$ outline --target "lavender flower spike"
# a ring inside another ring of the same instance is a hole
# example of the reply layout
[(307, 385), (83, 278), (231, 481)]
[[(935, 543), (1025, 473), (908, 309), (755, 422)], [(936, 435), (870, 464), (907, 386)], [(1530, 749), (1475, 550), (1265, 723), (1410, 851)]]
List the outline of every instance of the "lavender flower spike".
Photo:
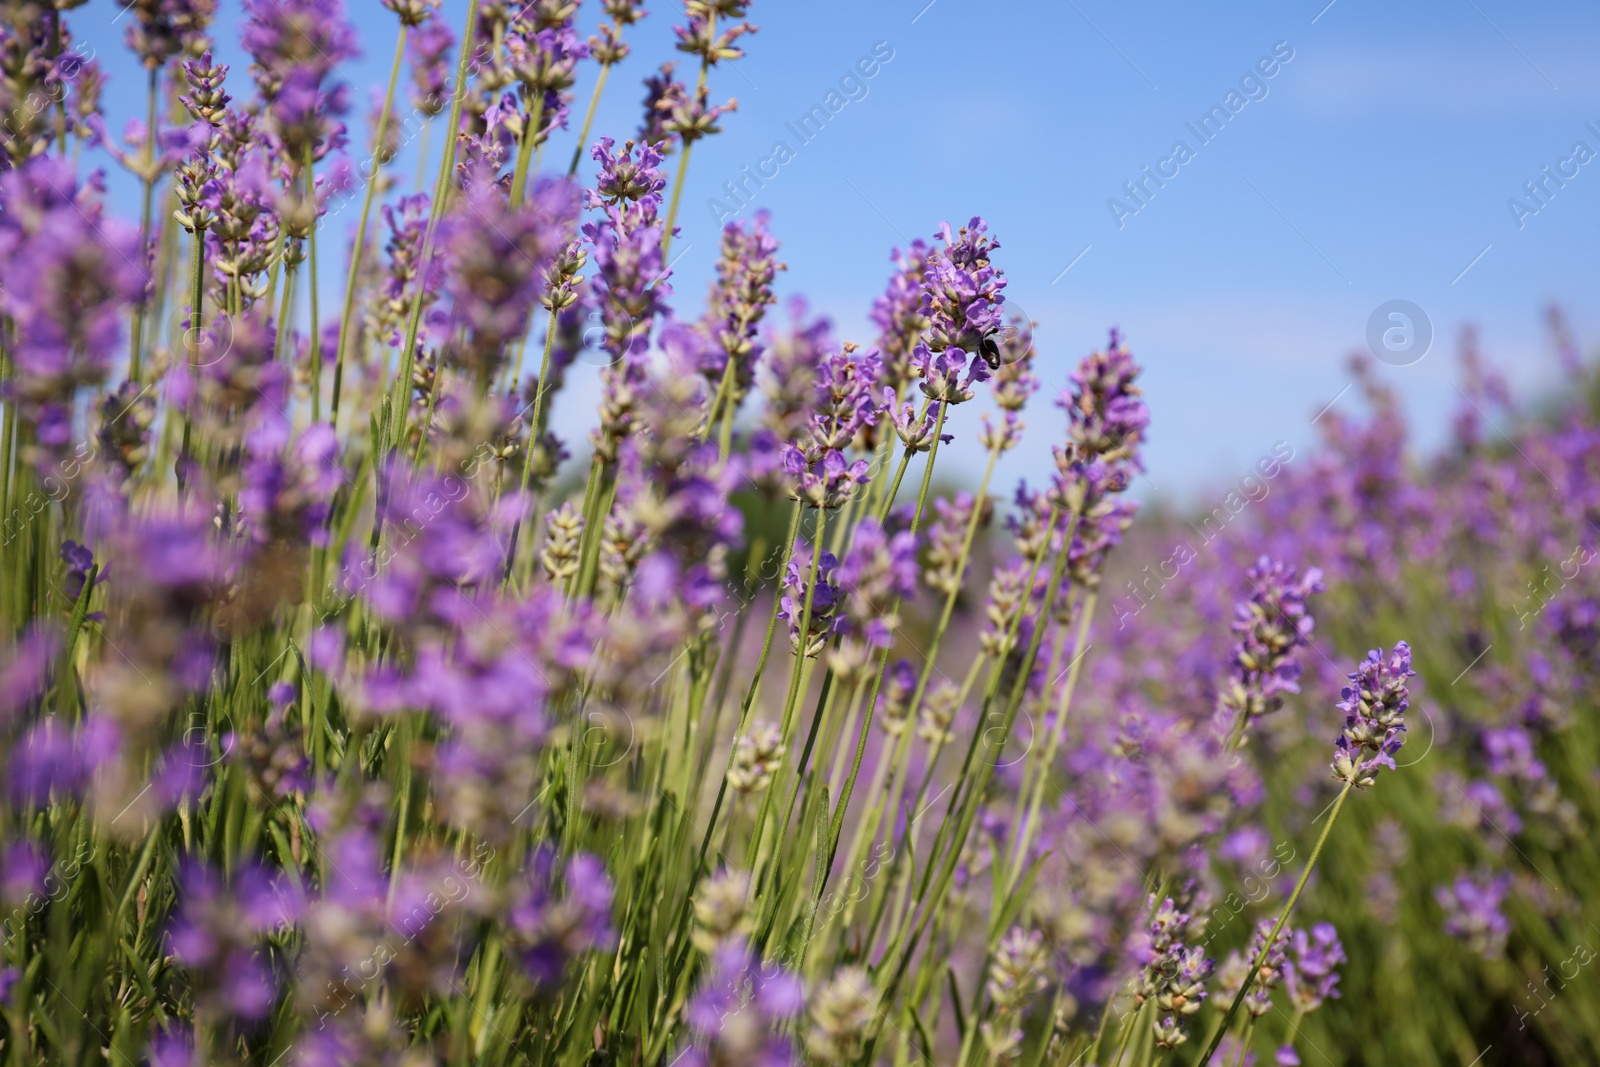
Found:
[(1409, 645), (1400, 641), (1386, 660), (1381, 650), (1374, 649), (1349, 677), (1353, 685), (1345, 687), (1338, 708), (1347, 714), (1346, 726), (1336, 742), (1332, 768), (1336, 779), (1358, 788), (1370, 787), (1381, 768), (1395, 769), (1394, 755), (1403, 746), (1405, 731), (1404, 715), (1409, 706), (1407, 678), (1415, 676)]

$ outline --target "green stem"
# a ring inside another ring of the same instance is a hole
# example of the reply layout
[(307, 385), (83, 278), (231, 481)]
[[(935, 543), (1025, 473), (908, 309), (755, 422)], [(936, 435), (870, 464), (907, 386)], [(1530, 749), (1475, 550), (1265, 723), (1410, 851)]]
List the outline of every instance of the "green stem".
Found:
[(1290, 897), (1267, 938), (1264, 942), (1210, 1045), (1194, 1067), (1204, 1067), (1209, 1063), (1228, 1027), (1242, 1005), (1269, 950), (1276, 944), (1277, 938), (1295, 907), (1324, 848), (1334, 824), (1353, 786), (1353, 782), (1347, 781), (1336, 798), (1327, 820)]
[(663, 268), (671, 266), (668, 252), (674, 231), (674, 223), (679, 207), (693, 142), (685, 141), (683, 145), (669, 208), (661, 239), (661, 251)]
[[(915, 451), (908, 447), (903, 453), (900, 464), (886, 492), (879, 517), (880, 523), (886, 522), (898, 494), (899, 488)], [(918, 413), (914, 425), (919, 425), (925, 417), (928, 405), (934, 402), (930, 399), (925, 402), (922, 411)], [(941, 428), (945, 406), (941, 404), (939, 423)], [(934, 439), (937, 441), (937, 432)]]
[[(197, 226), (194, 231), (194, 245), (190, 325), (187, 336), (192, 386), (197, 388), (199, 376), (198, 362), (200, 338), (203, 327), (205, 228)], [(191, 396), (191, 401), (185, 411), (176, 477), (180, 499), (188, 486), (184, 467), (190, 456), (192, 424), (192, 411), (199, 398)]]
[[(920, 908), (923, 918), (909, 931), (909, 942), (903, 934), (897, 953), (899, 959), (890, 988), (891, 993), (902, 980), (918, 940), (927, 927), (953, 877), (964, 844), (997, 761), (986, 762), (977, 770), (975, 782), (963, 792), (962, 786), (967, 783), (978, 742), (987, 731), (975, 730), (949, 803), (945, 822), (936, 838), (914, 904), (907, 912), (908, 923)], [(1077, 519), (1074, 512), (1049, 581), (1045, 601), (1038, 614), (1041, 624), (1036, 626), (1018, 670), (1002, 719), (999, 748), (1004, 749), (1046, 628), (1041, 622), (1048, 616), (1066, 570)], [(993, 663), (979, 722), (987, 721), (1006, 661), (1002, 656)], [(1032, 589), (1045, 557), (1042, 552), (1031, 570), (1024, 589)], [(1024, 611), (1017, 612), (1008, 629), (1007, 648), (1014, 639)], [(1061, 511), (1059, 504), (1052, 508), (1046, 526), (1053, 530)], [(945, 833), (960, 804), (961, 814), (948, 838)], [(933, 881), (935, 862), (942, 853), (938, 879)]]
[[(1024, 866), (1029, 848), (1035, 835), (1045, 786), (1065, 732), (1065, 724), (1086, 651), (1085, 641), (1097, 601), (1097, 593), (1092, 589), (1085, 598), (1073, 646), (1074, 658), (1069, 667), (1067, 683), (1063, 689), (1050, 735), (1033, 774), (1032, 789), (1028, 790), (1029, 775), (1024, 773), (1024, 791), (1018, 793), (1015, 826), (1019, 828), (1019, 836), (1006, 890), (1014, 888)], [(1022, 817), (1026, 801), (1026, 818)]]
[(360, 267), (364, 250), (370, 214), (379, 182), (385, 134), (387, 130), (398, 79), (402, 66), (409, 27), (402, 21), (383, 105), (374, 137), (375, 146), (350, 263), (338, 338), (331, 404), (330, 420), (336, 427), (341, 396), (345, 353), (355, 302)]
[[(799, 645), (794, 651), (794, 662), (780, 722), (780, 732), (785, 746), (792, 743), (794, 713), (802, 679), (809, 661), (806, 651), (809, 640), (809, 628), (826, 524), (826, 509), (818, 508), (805, 596), (798, 629)], [(763, 834), (764, 827), (774, 791), (769, 788), (763, 795), (750, 842), (748, 864), (753, 865)]]
[[(142, 184), (142, 202), (139, 253), (142, 258), (147, 254), (155, 182), (152, 175), (155, 139), (157, 126), (158, 69), (151, 69), (148, 76), (147, 134), (144, 152), (144, 172), (141, 176)], [(130, 341), (131, 348), (129, 380), (139, 381), (142, 367), (142, 344), (146, 303), (142, 299), (135, 303)]]
[[(317, 265), (317, 240), (318, 220), (314, 210), (309, 235), (308, 272), (308, 291), (310, 320), (309, 341), (312, 370), (311, 394), (313, 422), (320, 422), (322, 357)], [(308, 144), (305, 151), (304, 172), (307, 199), (314, 205), (316, 198), (314, 175), (313, 145)]]
[(574, 175), (580, 164), (583, 152), (588, 142), (588, 137), (596, 112), (599, 100), (608, 79), (611, 66), (607, 64), (602, 66), (590, 99), (568, 172), (569, 177)]
[(544, 112), (544, 92), (536, 92), (530, 115), (526, 120), (523, 135), (520, 141), (512, 182), (510, 199), (512, 207), (520, 207), (524, 201), (533, 148), (539, 139)]
[[(459, 144), (459, 133), (465, 93), (457, 90), (453, 95), (447, 132), (448, 141), (443, 152), (418, 265), (415, 295), (413, 299), (401, 354), (400, 372), (395, 383), (393, 435), (388, 445), (388, 451), (404, 440), (409, 428), (409, 392), (424, 297), (427, 290), (427, 266), (431, 259), (438, 225), (442, 217)], [(468, 3), (465, 29), (461, 35), (456, 77), (457, 87), (466, 86), (470, 58), (476, 46), (476, 30), (479, 4)]]
[[(526, 493), (530, 485), (535, 453), (540, 444), (542, 408), (550, 374), (554, 341), (557, 332), (558, 312), (552, 309), (550, 313), (541, 365), (530, 422), (529, 439), (525, 456), (521, 490)], [(503, 586), (509, 584), (513, 571), (522, 523), (518, 523), (513, 529), (507, 553)], [(529, 532), (530, 546), (534, 537), (538, 516), (530, 510), (526, 522)]]

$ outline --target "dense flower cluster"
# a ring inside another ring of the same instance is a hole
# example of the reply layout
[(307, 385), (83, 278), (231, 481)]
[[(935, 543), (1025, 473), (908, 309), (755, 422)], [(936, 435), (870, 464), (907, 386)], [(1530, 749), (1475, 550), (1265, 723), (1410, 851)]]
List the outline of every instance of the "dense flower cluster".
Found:
[[(703, 308), (686, 308), (671, 285), (690, 158), (734, 109), (711, 94), (753, 40), (747, 0), (690, 0), (659, 43), (688, 57), (646, 77), (644, 128), (629, 142), (589, 131), (647, 22), (640, 0), (385, 0), (360, 11), (338, 0), (134, 0), (122, 14), (150, 119), (113, 141), (100, 111), (108, 75), (74, 50), (77, 2), (0, 3), (0, 516), (0, 888), (4, 1049), (18, 1063), (502, 1065), (1115, 1064), (1131, 1067), (1348, 1060), (1401, 1055), (1432, 1067), (1482, 1037), (1521, 1062), (1589, 1062), (1600, 1046), (1578, 942), (1596, 922), (1592, 700), (1600, 674), (1600, 421), (1577, 395), (1524, 425), (1495, 375), (1470, 358), (1456, 442), (1432, 465), (1406, 456), (1397, 400), (1359, 368), (1373, 420), (1326, 412), (1324, 449), (1278, 473), (1271, 496), (1173, 574), (1138, 570), (1182, 534), (1159, 507), (1133, 525), (1151, 409), (1121, 333), (1070, 365), (1007, 299), (1001, 246), (981, 216), (906, 243), (858, 344), (784, 288), (783, 220), (760, 213), (722, 229)], [(357, 47), (379, 32), (405, 35), (364, 137), (347, 130)], [(112, 217), (100, 164), (124, 167), (150, 205), (136, 228)], [(598, 398), (587, 439), (562, 440), (582, 396)], [(951, 450), (987, 464), (977, 484), (953, 482)], [(1517, 428), (1509, 449), (1485, 433), (1489, 409)], [(1110, 603), (1142, 573), (1138, 612)], [(1002, 457), (1030, 477), (1001, 487)], [(1029, 453), (1029, 422), (1056, 447)]]

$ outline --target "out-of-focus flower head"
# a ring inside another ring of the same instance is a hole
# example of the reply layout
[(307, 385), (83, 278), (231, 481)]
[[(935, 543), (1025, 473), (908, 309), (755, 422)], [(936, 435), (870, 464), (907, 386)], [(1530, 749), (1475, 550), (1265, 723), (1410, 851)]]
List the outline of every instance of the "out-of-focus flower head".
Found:
[(1298, 693), (1301, 667), (1294, 654), (1308, 643), (1315, 623), (1307, 608), (1307, 598), (1324, 590), (1321, 571), (1313, 567), (1301, 576), (1293, 566), (1261, 556), (1246, 575), (1253, 591), (1250, 597), (1236, 605), (1231, 630), (1240, 638), (1233, 651), (1232, 673), (1218, 700), (1228, 714), (1222, 729), (1237, 729), (1241, 738), (1252, 721), (1279, 708), (1286, 694)]
[(559, 982), (569, 960), (588, 951), (608, 949), (616, 938), (609, 921), (614, 887), (600, 858), (582, 852), (568, 859), (558, 872), (554, 854), (548, 848), (536, 851), (528, 866), (529, 891), (513, 905), (507, 917), (512, 951), (523, 972), (536, 986), (549, 987)]
[(743, 937), (731, 937), (709, 951), (709, 966), (684, 1010), (688, 1041), (672, 1061), (687, 1067), (715, 1067), (745, 1063), (754, 1067), (796, 1067), (801, 1062), (792, 1040), (784, 1032), (790, 1022), (804, 1010), (804, 990), (799, 976), (784, 968), (762, 964)]
[(1462, 874), (1452, 883), (1440, 886), (1435, 891), (1435, 898), (1445, 915), (1444, 928), (1446, 932), (1465, 943), (1470, 950), (1487, 959), (1496, 959), (1502, 957), (1511, 926), (1502, 909), (1512, 883), (1507, 871), (1492, 875), (1481, 872), (1476, 875)]
[(277, 994), (274, 978), (259, 953), (257, 942), (266, 934), (296, 918), (298, 909), (293, 899), (260, 868), (239, 867), (226, 884), (218, 872), (198, 864), (190, 864), (182, 875), (178, 912), (167, 934), (174, 959), (194, 974), (198, 1007), (218, 1020), (233, 1017), (251, 1021), (263, 1019), (270, 1011)]
[(43, 155), (0, 177), (0, 307), (11, 321), (11, 377), (6, 387), (37, 430), (37, 460), (45, 464), (66, 451), (73, 437), (73, 401), (78, 388), (102, 384), (122, 338), (129, 305), (144, 298), (147, 276), (136, 232), (103, 215), (100, 179), (80, 187), (70, 161)]
[(449, 216), (443, 242), (450, 262), (445, 288), (451, 302), (452, 335), (459, 330), (464, 340), (446, 347), (446, 358), (474, 374), (482, 387), (496, 373), (512, 345), (524, 332), (543, 291), (543, 273), (554, 256), (565, 246), (576, 216), (575, 190), (563, 181), (540, 183), (523, 206), (512, 206), (498, 187), (482, 180), (471, 182), (463, 193), (461, 206)]

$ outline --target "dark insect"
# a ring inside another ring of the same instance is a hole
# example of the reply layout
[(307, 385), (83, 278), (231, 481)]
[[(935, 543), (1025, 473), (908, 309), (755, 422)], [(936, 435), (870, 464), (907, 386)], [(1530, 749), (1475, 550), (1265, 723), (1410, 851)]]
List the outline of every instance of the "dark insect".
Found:
[(983, 336), (979, 343), (979, 353), (992, 371), (999, 368), (1001, 361), (1000, 341), (1004, 330), (996, 329)]

